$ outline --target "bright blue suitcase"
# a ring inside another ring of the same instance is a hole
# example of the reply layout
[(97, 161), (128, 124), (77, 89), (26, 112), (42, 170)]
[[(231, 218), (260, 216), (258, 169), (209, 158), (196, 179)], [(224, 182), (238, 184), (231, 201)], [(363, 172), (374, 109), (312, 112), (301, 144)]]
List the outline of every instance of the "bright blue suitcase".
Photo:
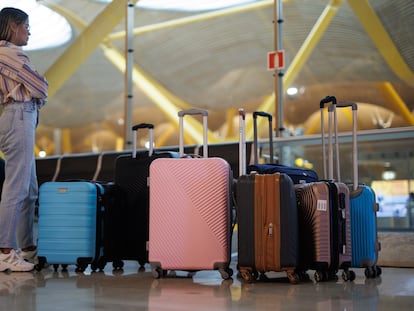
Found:
[[(378, 256), (380, 249), (380, 244), (378, 239), (377, 218), (378, 205), (376, 201), (375, 191), (370, 187), (358, 183), (357, 129), (356, 125), (357, 115), (357, 104), (352, 102), (338, 103), (335, 100), (332, 105), (334, 113), (335, 137), (336, 144), (338, 144), (338, 133), (336, 118), (336, 108), (351, 107), (353, 116), (352, 140), (353, 144), (352, 148), (353, 160), (353, 183), (348, 185), (350, 189), (350, 205), (351, 231), (352, 261), (351, 266), (357, 268), (365, 268), (365, 276), (368, 278), (374, 278), (382, 274), (381, 268), (377, 266)], [(337, 148), (337, 153), (339, 153), (339, 149)], [(339, 158), (339, 154), (337, 154), (337, 158)]]
[(374, 278), (380, 275), (381, 271), (380, 267), (376, 266), (378, 258), (378, 253), (380, 249), (380, 245), (378, 241), (377, 230), (377, 224), (376, 213), (378, 209), (378, 204), (376, 203), (375, 194), (371, 187), (364, 185), (359, 185), (357, 189), (350, 191), (351, 217), (351, 232), (352, 254), (352, 267), (361, 268), (365, 267), (365, 274), (367, 278)]
[(76, 264), (76, 272), (83, 272), (90, 263), (93, 271), (97, 269), (101, 253), (102, 229), (103, 200), (104, 188), (98, 183), (83, 181), (70, 181), (66, 182), (47, 182), (41, 185), (39, 189), (39, 211), (38, 234), (38, 249), (39, 263), (36, 268), (40, 271), (46, 264), (52, 264), (56, 271), (60, 263), (64, 269), (69, 265)]

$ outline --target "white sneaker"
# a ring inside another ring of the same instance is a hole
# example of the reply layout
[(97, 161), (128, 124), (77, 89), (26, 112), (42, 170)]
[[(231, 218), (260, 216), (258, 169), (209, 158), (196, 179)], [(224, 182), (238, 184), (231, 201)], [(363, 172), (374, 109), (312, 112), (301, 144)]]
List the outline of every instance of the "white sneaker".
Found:
[(35, 265), (38, 264), (37, 249), (36, 247), (34, 250), (30, 251), (25, 251), (21, 250), (20, 253), (22, 258), (26, 261)]
[(30, 271), (34, 269), (34, 264), (28, 262), (23, 259), (19, 253), (12, 249), (9, 254), (5, 254), (0, 251), (0, 271), (5, 271), (7, 270), (19, 272), (26, 272)]

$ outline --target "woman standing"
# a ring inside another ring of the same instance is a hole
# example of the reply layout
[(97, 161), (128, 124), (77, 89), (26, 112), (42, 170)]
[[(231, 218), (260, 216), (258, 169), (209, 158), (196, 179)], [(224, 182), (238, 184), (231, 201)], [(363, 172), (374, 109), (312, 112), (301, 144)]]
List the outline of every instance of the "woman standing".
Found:
[(29, 18), (25, 12), (16, 8), (3, 8), (0, 12), (0, 102), (4, 111), (0, 117), (0, 149), (5, 157), (5, 178), (0, 205), (0, 271), (31, 271), (37, 258), (36, 246), (33, 236), (34, 208), (38, 193), (38, 187), (36, 173), (34, 152), (35, 132), (38, 121), (38, 111), (44, 104), (47, 96), (48, 86), (47, 80), (33, 68), (28, 57), (20, 47), (27, 45), (30, 33)]

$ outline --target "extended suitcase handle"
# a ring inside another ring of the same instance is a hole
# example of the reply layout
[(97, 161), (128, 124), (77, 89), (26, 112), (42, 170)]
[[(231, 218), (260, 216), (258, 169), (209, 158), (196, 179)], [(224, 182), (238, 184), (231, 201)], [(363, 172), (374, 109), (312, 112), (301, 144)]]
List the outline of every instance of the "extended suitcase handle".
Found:
[(208, 124), (208, 112), (209, 111), (201, 109), (193, 108), (192, 109), (182, 110), (178, 112), (179, 122), (179, 151), (180, 157), (184, 157), (184, 124), (183, 120), (185, 115), (202, 115), (203, 117), (203, 157), (206, 158), (208, 157), (208, 144), (207, 140)]
[(246, 143), (245, 122), (245, 112), (243, 108), (238, 109), (239, 117), (239, 176), (245, 175), (246, 173), (246, 169), (247, 165), (246, 160)]
[[(338, 140), (338, 133), (336, 117), (336, 108), (343, 108), (352, 107), (352, 151), (353, 173), (353, 189), (355, 192), (358, 188), (359, 181), (358, 170), (358, 160), (357, 137), (357, 113), (358, 107), (357, 103), (353, 102), (341, 102), (331, 106), (333, 106), (332, 110), (333, 110), (335, 122), (335, 129), (336, 143)], [(337, 150), (337, 157), (339, 157), (338, 152)], [(339, 166), (338, 169), (339, 171)]]
[(325, 107), (326, 104), (331, 103), (335, 105), (337, 104), (337, 101), (335, 96), (327, 96), (321, 100), (320, 103), (320, 107), (321, 109)]
[(133, 137), (133, 150), (132, 157), (136, 159), (137, 147), (137, 133), (138, 129), (142, 129), (146, 128), (149, 129), (149, 151), (148, 156), (152, 156), (153, 152), (154, 144), (154, 140), (153, 135), (154, 125), (149, 123), (141, 123), (133, 126), (132, 125)]
[(154, 125), (149, 123), (142, 123), (135, 125), (132, 127), (132, 131), (137, 131), (139, 129), (143, 129), (145, 128), (150, 129), (154, 129)]
[(254, 131), (254, 163), (258, 165), (258, 137), (257, 122), (257, 118), (258, 116), (265, 117), (268, 119), (269, 125), (269, 143), (270, 159), (270, 163), (273, 163), (274, 156), (273, 147), (273, 143), (272, 122), (272, 115), (266, 112), (260, 111), (255, 111), (254, 113), (253, 111)]

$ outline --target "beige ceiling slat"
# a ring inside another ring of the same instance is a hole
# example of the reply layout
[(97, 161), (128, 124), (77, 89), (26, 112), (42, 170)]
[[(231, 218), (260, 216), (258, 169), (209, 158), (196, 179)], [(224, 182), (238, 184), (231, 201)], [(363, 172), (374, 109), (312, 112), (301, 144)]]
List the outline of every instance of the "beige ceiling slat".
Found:
[(391, 110), (396, 111), (396, 113), (402, 116), (407, 122), (410, 126), (414, 126), (414, 117), (413, 115), (408, 108), (391, 83), (387, 82), (380, 82), (379, 86)]
[[(164, 100), (158, 105), (163, 112), (169, 115), (170, 120), (178, 126), (177, 112), (182, 109), (186, 109), (190, 108), (190, 105), (167, 90), (148, 75), (143, 73), (139, 68), (134, 69), (142, 75), (145, 75), (145, 81), (152, 85), (151, 89), (159, 95), (150, 95), (149, 97), (155, 100), (159, 100), (163, 98), (170, 103), (166, 105)], [(66, 17), (80, 29), (86, 32), (88, 28), (87, 24), (67, 10), (59, 6), (54, 5), (50, 2), (50, 7), (54, 9)], [(108, 52), (111, 48), (107, 43), (106, 47), (102, 45), (100, 47), (106, 51), (105, 55), (109, 58), (112, 63), (116, 64), (117, 62), (112, 59), (114, 54)], [(202, 132), (196, 133), (189, 132), (191, 136), (198, 142), (203, 142), (198, 139), (202, 136)], [(209, 133), (209, 141), (214, 142), (218, 140), (213, 133)], [(118, 53), (114, 59), (121, 58), (125, 65), (125, 57)], [(135, 83), (138, 88), (142, 89), (141, 84), (136, 81)], [(125, 67), (117, 66), (121, 71), (125, 71)], [(202, 131), (201, 125), (195, 127)], [(108, 42), (107, 36), (103, 41)], [(148, 91), (142, 90), (148, 95)], [(197, 122), (195, 119), (190, 122)], [(142, 79), (138, 79), (138, 81), (142, 81)]]
[(377, 15), (369, 4), (367, 0), (348, 0), (348, 2), (355, 14), (359, 19), (366, 31), (378, 49), (384, 59), (397, 76), (403, 81), (412, 86), (414, 86), (414, 74), (402, 57), (394, 43), (385, 29)]
[[(164, 112), (169, 121), (175, 124), (178, 124), (178, 113), (181, 109), (178, 107), (161, 91), (148, 79), (145, 73), (136, 66), (133, 67), (133, 80), (136, 86), (140, 88), (153, 103), (157, 105), (160, 110)], [(186, 128), (185, 133), (193, 139), (197, 143), (203, 143), (203, 128), (201, 123), (189, 115), (186, 119)], [(104, 49), (104, 53), (109, 60), (123, 72), (125, 69), (125, 56), (114, 48), (107, 45)], [(211, 143), (218, 142), (221, 140), (209, 130), (208, 132), (208, 142)]]
[[(63, 84), (77, 69), (83, 62), (96, 48), (114, 27), (118, 25), (125, 16), (125, 0), (115, 0), (108, 4), (105, 8), (82, 33), (70, 46), (45, 73), (47, 80), (51, 81), (49, 87), (49, 97), (52, 97)], [(134, 5), (138, 0), (134, 0)]]
[[(147, 33), (168, 28), (188, 25), (197, 22), (201, 22), (209, 19), (221, 17), (228, 15), (240, 13), (273, 5), (274, 0), (267, 0), (239, 6), (233, 7), (231, 8), (204, 13), (189, 16), (164, 22), (157, 23), (140, 27), (134, 29), (134, 35), (138, 35)], [(125, 30), (114, 33), (108, 35), (107, 39), (110, 40), (124, 39), (126, 34)]]

